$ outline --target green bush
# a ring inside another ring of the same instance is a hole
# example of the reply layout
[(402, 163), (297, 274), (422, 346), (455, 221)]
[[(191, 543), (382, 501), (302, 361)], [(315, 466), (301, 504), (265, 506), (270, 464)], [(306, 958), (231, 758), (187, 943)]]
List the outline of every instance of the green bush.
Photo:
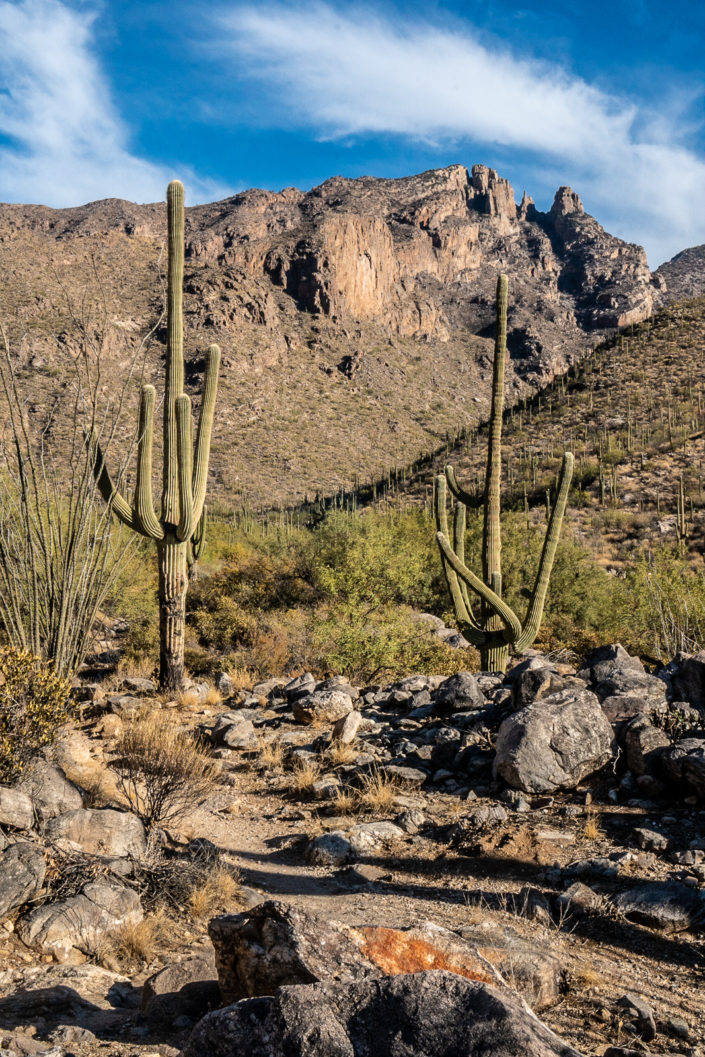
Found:
[(0, 649), (0, 781), (6, 783), (15, 780), (21, 773), (26, 765), (41, 749), (54, 741), (60, 725), (68, 719), (72, 711), (69, 683), (27, 651), (5, 646)]
[(680, 651), (692, 653), (702, 649), (705, 644), (705, 573), (700, 569), (694, 569), (678, 552), (674, 545), (663, 545), (639, 557), (627, 572), (625, 586), (630, 604), (630, 647), (643, 655), (650, 655), (655, 659), (668, 660)]

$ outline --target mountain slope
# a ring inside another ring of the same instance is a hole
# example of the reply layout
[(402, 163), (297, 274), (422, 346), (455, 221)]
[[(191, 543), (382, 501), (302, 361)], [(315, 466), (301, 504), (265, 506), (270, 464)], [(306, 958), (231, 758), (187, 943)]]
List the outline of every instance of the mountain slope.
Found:
[[(251, 504), (287, 503), (382, 473), (390, 466), (405, 463), (487, 413), (496, 274), (510, 273), (508, 400), (548, 382), (612, 329), (647, 318), (661, 292), (650, 276), (643, 250), (606, 234), (569, 188), (560, 188), (551, 211), (541, 214), (525, 195), (518, 207), (511, 186), (489, 168), (453, 166), (398, 180), (335, 178), (306, 193), (290, 188), (278, 194), (253, 189), (226, 201), (187, 209), (186, 325), (189, 386), (197, 399), (201, 380), (199, 350), (217, 340), (224, 352), (221, 394), (215, 427), (211, 496), (228, 506), (241, 497)], [(165, 231), (165, 207), (110, 200), (68, 210), (6, 205), (0, 207), (0, 312), (16, 348), (24, 332), (24, 347), (16, 355), (30, 395), (40, 413), (63, 380), (67, 363), (80, 345), (75, 316), (104, 313), (109, 333), (103, 357), (103, 397), (114, 397), (125, 374), (129, 349), (158, 319), (162, 299), (159, 276)], [(147, 363), (147, 376), (159, 383), (161, 327)], [(134, 419), (127, 419), (121, 438), (128, 438)]]

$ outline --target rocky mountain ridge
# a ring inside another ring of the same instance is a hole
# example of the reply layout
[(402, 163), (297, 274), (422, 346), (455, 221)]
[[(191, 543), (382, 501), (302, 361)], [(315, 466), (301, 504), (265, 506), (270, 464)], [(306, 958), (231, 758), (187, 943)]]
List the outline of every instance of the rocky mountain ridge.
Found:
[[(611, 330), (645, 319), (668, 296), (663, 275), (650, 275), (644, 251), (605, 232), (570, 188), (559, 188), (550, 211), (541, 213), (525, 193), (518, 205), (511, 185), (488, 167), (456, 165), (401, 179), (331, 179), (309, 192), (249, 190), (224, 201), (187, 209), (185, 308), (191, 381), (198, 383), (200, 349), (217, 340), (225, 352), (221, 409), (215, 432), (214, 486), (226, 504), (239, 494), (266, 504), (291, 501), (319, 490), (328, 492), (410, 460), (459, 426), (483, 417), (487, 407), (496, 275), (505, 270), (511, 278), (508, 342), (512, 360), (508, 376), (508, 399), (549, 382)], [(165, 207), (109, 200), (71, 209), (0, 205), (0, 315), (28, 336), (25, 347), (29, 370), (58, 370), (56, 338), (72, 329), (65, 302), (105, 301), (109, 320), (130, 343), (155, 323), (162, 300), (157, 273), (166, 230)], [(122, 377), (124, 348), (106, 365), (108, 381)], [(158, 370), (156, 353), (147, 372)]]

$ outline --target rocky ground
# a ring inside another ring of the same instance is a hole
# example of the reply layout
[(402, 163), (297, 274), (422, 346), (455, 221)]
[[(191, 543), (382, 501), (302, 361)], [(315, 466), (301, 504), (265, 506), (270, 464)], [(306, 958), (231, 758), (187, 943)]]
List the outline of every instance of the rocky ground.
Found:
[[(593, 652), (579, 671), (563, 660), (533, 654), (506, 675), (411, 676), (391, 686), (354, 688), (340, 678), (275, 680), (242, 690), (222, 675), (216, 689), (196, 684), (176, 703), (159, 698), (145, 679), (82, 684), (82, 721), (59, 740), (51, 761), (39, 761), (16, 787), (0, 787), (0, 1052), (4, 1054), (188, 1054), (305, 1054), (309, 1057), (509, 1054), (704, 1054), (705, 1050), (705, 655), (679, 659), (654, 676), (618, 646)], [(127, 808), (116, 777), (116, 739), (135, 716), (159, 708), (172, 723), (202, 735), (221, 768), (216, 784), (179, 818), (149, 833)]]

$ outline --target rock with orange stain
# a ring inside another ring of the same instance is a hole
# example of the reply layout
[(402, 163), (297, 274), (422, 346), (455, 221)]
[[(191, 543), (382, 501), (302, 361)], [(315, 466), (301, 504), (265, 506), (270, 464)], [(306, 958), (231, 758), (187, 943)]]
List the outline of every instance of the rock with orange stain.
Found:
[[(217, 917), (210, 922), (209, 931), (215, 950), (219, 983), (224, 1001), (231, 1002), (247, 997), (272, 994), (282, 985), (312, 983), (334, 979), (351, 981), (374, 976), (378, 977), (441, 970), (496, 987), (510, 988), (501, 970), (508, 971), (517, 990), (538, 1005), (547, 1005), (559, 994), (546, 985), (545, 967), (537, 951), (535, 972), (531, 972), (531, 957), (523, 951), (522, 973), (512, 973), (512, 952), (494, 938), (490, 942), (483, 936), (483, 947), (431, 922), (404, 929), (372, 926), (354, 926), (317, 917), (302, 909), (270, 900), (242, 914)], [(537, 989), (537, 978), (543, 982)]]

